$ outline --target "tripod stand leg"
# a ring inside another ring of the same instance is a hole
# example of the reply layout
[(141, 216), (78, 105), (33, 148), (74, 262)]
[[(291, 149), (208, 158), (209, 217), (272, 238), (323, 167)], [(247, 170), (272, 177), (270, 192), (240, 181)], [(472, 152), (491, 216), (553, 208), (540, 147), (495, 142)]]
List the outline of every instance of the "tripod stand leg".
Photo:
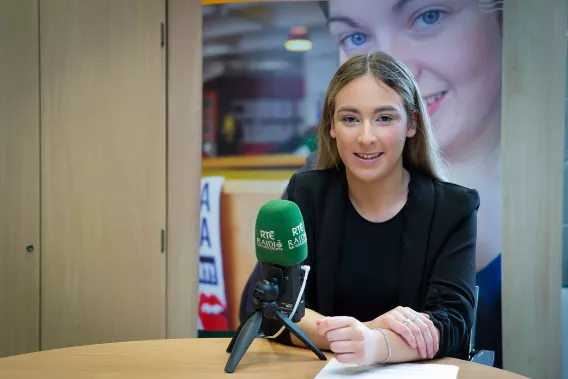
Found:
[(326, 356), (324, 355), (304, 333), (301, 329), (300, 329), (289, 319), (282, 313), (276, 309), (275, 314), (283, 323), (288, 330), (292, 333), (302, 342), (308, 347), (317, 355), (320, 360), (327, 360)]
[(248, 319), (244, 322), (240, 324), (231, 340), (229, 345), (226, 350), (226, 352), (231, 353), (238, 336), (240, 333), (243, 327), (250, 318), (255, 316), (256, 312), (256, 310), (254, 313), (250, 315)]
[(225, 367), (225, 372), (232, 373), (242, 358), (256, 336), (261, 326), (263, 316), (261, 311), (256, 311), (243, 325), (239, 333), (234, 336), (235, 342), (231, 341), (234, 346), (229, 346), (232, 350)]

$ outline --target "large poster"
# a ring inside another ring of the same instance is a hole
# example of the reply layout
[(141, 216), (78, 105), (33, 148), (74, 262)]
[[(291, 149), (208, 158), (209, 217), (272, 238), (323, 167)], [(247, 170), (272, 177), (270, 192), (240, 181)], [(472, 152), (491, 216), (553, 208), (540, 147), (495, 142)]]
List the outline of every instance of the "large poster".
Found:
[(280, 197), (290, 176), (309, 162), (313, 162), (313, 154), (316, 149), (315, 132), (327, 86), (338, 67), (351, 56), (375, 50), (386, 51), (404, 62), (415, 75), (432, 121), (435, 137), (450, 166), (450, 181), (478, 190), (481, 198), (478, 223), (477, 283), (480, 288), (476, 341), (477, 348), (496, 351), (496, 366), (501, 367), (501, 153), (500, 132), (501, 90), (502, 0), (334, 0), (328, 1), (240, 2), (203, 6), (204, 129), (203, 174), (225, 176), (221, 207), (223, 251), (226, 273), (229, 329), (236, 330), (243, 290), (255, 263), (252, 229), (242, 225), (253, 222), (258, 208), (268, 199)]

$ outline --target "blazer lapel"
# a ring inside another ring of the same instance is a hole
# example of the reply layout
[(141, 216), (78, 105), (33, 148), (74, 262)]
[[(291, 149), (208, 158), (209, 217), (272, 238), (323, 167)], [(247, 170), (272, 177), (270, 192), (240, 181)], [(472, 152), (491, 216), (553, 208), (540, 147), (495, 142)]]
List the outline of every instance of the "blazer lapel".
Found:
[(321, 222), (322, 227), (319, 232), (319, 243), (317, 247), (316, 258), (319, 262), (317, 265), (318, 269), (317, 282), (317, 292), (319, 308), (320, 313), (326, 316), (333, 314), (334, 310), (334, 305), (335, 283), (334, 279), (341, 251), (341, 243), (343, 239), (345, 202), (347, 194), (347, 184), (344, 170), (334, 172), (327, 195), (325, 203), (325, 208)]
[(429, 241), (429, 233), (434, 207), (434, 190), (432, 181), (415, 171), (410, 171), (411, 177), (409, 185), (409, 192), (404, 214), (405, 218), (405, 222), (403, 232), (401, 266), (400, 270), (401, 276), (399, 291), (399, 304), (403, 306), (408, 306), (416, 310), (420, 309), (424, 292), (419, 290), (423, 280), (425, 263)]

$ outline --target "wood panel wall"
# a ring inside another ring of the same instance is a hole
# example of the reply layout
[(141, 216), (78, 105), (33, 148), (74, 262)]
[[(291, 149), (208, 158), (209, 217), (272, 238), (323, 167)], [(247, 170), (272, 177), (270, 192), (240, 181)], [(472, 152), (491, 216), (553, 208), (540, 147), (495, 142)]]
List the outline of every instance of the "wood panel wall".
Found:
[(161, 43), (160, 25), (165, 22), (166, 0), (61, 0), (39, 2), (40, 35), (41, 165), (42, 253), (41, 276), (41, 349), (120, 341), (164, 338), (166, 321), (166, 252), (162, 248), (162, 231), (166, 226), (166, 75), (165, 47)]
[(0, 357), (37, 351), (39, 347), (39, 316), (40, 298), (39, 277), (41, 248), (40, 243), (40, 164), (39, 85), (38, 0), (2, 0), (0, 4)]
[(530, 0), (506, 1), (504, 2), (503, 47), (502, 163), (503, 183), (502, 289), (504, 368), (534, 378), (561, 378), (561, 364), (560, 355), (562, 346), (560, 318), (568, 315), (561, 315), (562, 193), (563, 187), (564, 129), (564, 110), (566, 63), (566, 23), (567, 7), (566, 0), (552, 0), (544, 4)]
[(202, 19), (200, 2), (193, 0), (168, 0), (168, 204), (168, 261), (167, 338), (196, 337), (198, 321), (198, 290), (200, 211), (201, 147), (202, 133)]

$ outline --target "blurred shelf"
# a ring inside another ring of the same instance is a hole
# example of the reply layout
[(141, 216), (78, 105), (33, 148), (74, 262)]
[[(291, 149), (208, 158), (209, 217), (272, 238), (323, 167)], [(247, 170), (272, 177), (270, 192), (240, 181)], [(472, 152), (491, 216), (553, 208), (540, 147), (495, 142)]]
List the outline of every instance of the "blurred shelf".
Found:
[(284, 192), (288, 184), (288, 180), (245, 180), (232, 179), (225, 181), (223, 187), (223, 192), (226, 193), (255, 194), (266, 194), (268, 193), (281, 195)]
[(211, 176), (218, 176), (223, 177), (227, 180), (245, 180), (249, 181), (253, 180), (274, 181), (278, 181), (289, 180), (293, 174), (298, 170), (294, 169), (286, 169), (258, 170), (208, 170), (202, 169), (202, 177)]
[(269, 155), (247, 156), (222, 157), (208, 158), (203, 159), (202, 166), (204, 171), (209, 170), (246, 169), (297, 169), (303, 166), (306, 161), (306, 157), (302, 156), (293, 155)]

